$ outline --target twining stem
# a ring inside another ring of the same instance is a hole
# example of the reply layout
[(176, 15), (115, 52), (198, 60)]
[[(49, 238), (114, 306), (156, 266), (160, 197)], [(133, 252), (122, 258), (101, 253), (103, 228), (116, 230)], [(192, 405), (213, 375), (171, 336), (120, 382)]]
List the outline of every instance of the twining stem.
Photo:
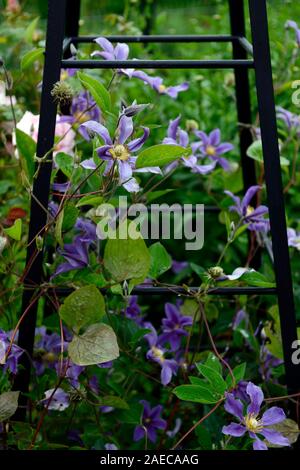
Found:
[(212, 414), (217, 410), (223, 401), (224, 400), (222, 397), (222, 399), (218, 401), (212, 409), (204, 416), (189, 429), (179, 440), (171, 449), (171, 450), (175, 450), (194, 430)]

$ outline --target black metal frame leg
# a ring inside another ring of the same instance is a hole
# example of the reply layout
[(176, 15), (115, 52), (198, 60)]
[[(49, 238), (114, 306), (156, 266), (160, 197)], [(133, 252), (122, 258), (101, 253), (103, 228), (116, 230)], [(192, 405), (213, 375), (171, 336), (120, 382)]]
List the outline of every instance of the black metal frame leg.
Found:
[[(79, 33), (80, 9), (81, 11), (81, 0), (66, 0), (66, 17), (65, 34), (66, 38), (77, 37)], [(71, 57), (70, 44), (64, 53), (64, 59)]]
[[(51, 95), (52, 86), (60, 79), (61, 65), (61, 57), (65, 25), (65, 10), (66, 0), (49, 0), (48, 7), (48, 21), (42, 94), (41, 99), (40, 118), (37, 149), (37, 156), (41, 158), (52, 149), (54, 142), (57, 108)], [(48, 207), (48, 203), (52, 165), (52, 153), (47, 156), (47, 163), (42, 163), (38, 175), (33, 184), (33, 196), (31, 202), (30, 219), (26, 265), (28, 269), (23, 284), (40, 287), (43, 270), (43, 252), (37, 252), (35, 238), (39, 234), (43, 234), (43, 230), (47, 221), (47, 212), (43, 209)], [(24, 393), (28, 392), (30, 379), (31, 367), (30, 357), (32, 356), (35, 332), (37, 308), (37, 302), (31, 304), (35, 294), (32, 289), (24, 289), (22, 304), (22, 312), (27, 312), (20, 326), (18, 343), (26, 352), (21, 357), (19, 370), (14, 383), (14, 389)], [(21, 394), (17, 419), (25, 418), (27, 398)], [(40, 204), (36, 202), (37, 198)]]
[[(237, 110), (239, 126), (241, 164), (244, 184), (244, 193), (250, 187), (257, 184), (256, 176), (255, 161), (247, 156), (247, 150), (253, 141), (251, 129), (252, 120), (251, 105), (249, 75), (248, 70), (239, 68), (234, 70), (235, 76), (235, 83)], [(244, 0), (229, 0), (229, 6), (231, 30), (232, 36), (236, 36), (242, 38), (246, 37), (245, 21)], [(261, 262), (261, 250), (259, 250), (254, 233), (249, 233), (249, 253), (253, 252), (250, 262), (251, 267), (255, 269), (259, 269)], [(248, 57), (247, 51), (239, 41), (233, 41), (233, 59), (241, 59), (246, 60)], [(254, 206), (256, 205), (257, 197), (255, 197)]]
[(292, 344), (297, 338), (297, 332), (292, 280), (288, 246), (284, 199), (283, 194), (276, 117), (269, 39), (266, 0), (249, 0), (249, 5), (254, 55), (258, 104), (264, 157), (265, 173), (274, 257), (274, 265), (277, 287), (278, 301), (280, 317), (287, 386), (290, 393), (298, 392), (300, 388), (300, 366), (292, 363)]

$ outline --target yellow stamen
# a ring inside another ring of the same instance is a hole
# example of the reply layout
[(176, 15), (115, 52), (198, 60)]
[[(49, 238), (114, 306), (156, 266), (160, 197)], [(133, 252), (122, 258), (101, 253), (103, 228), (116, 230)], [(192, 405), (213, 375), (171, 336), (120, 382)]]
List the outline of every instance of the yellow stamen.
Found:
[(163, 362), (165, 360), (164, 355), (162, 350), (154, 346), (152, 346), (151, 350), (152, 350), (154, 357), (158, 358), (159, 360)]
[(206, 148), (206, 151), (207, 155), (212, 156), (214, 156), (216, 153), (216, 148), (214, 146), (210, 145), (209, 144)]
[(262, 425), (260, 420), (258, 418), (257, 420), (257, 415), (252, 414), (254, 413), (249, 413), (244, 419), (245, 425), (250, 432), (254, 432), (255, 433), (259, 432), (263, 429), (263, 425)]
[(254, 211), (255, 209), (251, 206), (249, 205), (247, 208), (246, 212), (246, 216), (250, 216)]
[(158, 90), (161, 94), (162, 93), (166, 91), (166, 86), (162, 84), (160, 86), (159, 84)]
[(126, 146), (119, 144), (117, 144), (109, 150), (109, 151), (114, 159), (115, 159), (123, 161), (127, 161), (130, 156), (130, 154)]

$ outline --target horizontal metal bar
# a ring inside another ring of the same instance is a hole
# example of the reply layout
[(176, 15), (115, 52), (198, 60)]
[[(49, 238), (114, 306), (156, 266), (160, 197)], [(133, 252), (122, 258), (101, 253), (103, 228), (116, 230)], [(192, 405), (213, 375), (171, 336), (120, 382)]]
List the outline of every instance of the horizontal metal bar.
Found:
[(137, 69), (220, 69), (253, 68), (255, 63), (251, 60), (128, 60), (124, 61), (94, 60), (62, 60), (61, 64), (63, 68), (68, 69), (128, 69), (132, 68)]
[[(274, 288), (244, 287), (225, 287), (223, 288), (212, 288), (207, 291), (207, 295), (223, 295), (227, 296), (238, 295), (276, 295), (278, 289)], [(145, 286), (137, 286), (132, 290), (132, 295), (171, 295), (173, 294), (178, 295), (187, 294), (187, 289), (182, 287), (167, 287)], [(70, 294), (74, 290), (69, 288), (53, 288), (58, 296), (65, 296)], [(195, 293), (199, 292), (199, 287), (190, 287), (189, 290), (190, 293)], [(108, 292), (108, 289), (99, 289), (103, 292)]]
[[(196, 43), (221, 42), (232, 42), (238, 39), (237, 37), (230, 35), (143, 35), (137, 36), (115, 35), (110, 36), (103, 36), (108, 40), (113, 43), (117, 42), (136, 43)], [(71, 37), (71, 42), (76, 43), (92, 43), (100, 36), (81, 36), (77, 37)]]
[(237, 39), (240, 44), (244, 49), (248, 53), (252, 56), (253, 56), (253, 47), (251, 43), (246, 39), (248, 38), (242, 37), (237, 37)]

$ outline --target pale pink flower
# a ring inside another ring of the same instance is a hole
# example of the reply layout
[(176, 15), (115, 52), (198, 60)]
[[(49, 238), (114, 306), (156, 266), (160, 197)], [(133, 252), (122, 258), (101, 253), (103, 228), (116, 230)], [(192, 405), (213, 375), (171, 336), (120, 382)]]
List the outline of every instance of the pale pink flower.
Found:
[[(56, 129), (55, 134), (57, 142), (55, 146), (54, 156), (55, 155), (60, 152), (63, 152), (73, 156), (74, 152), (73, 151), (75, 143), (75, 137), (76, 135), (72, 128), (70, 124), (65, 122), (60, 122), (58, 117), (56, 125)], [(18, 129), (31, 136), (33, 140), (37, 142), (38, 135), (39, 121), (39, 115), (35, 115), (27, 110), (24, 115), (17, 125)], [(65, 136), (61, 141), (60, 139), (65, 135)]]

